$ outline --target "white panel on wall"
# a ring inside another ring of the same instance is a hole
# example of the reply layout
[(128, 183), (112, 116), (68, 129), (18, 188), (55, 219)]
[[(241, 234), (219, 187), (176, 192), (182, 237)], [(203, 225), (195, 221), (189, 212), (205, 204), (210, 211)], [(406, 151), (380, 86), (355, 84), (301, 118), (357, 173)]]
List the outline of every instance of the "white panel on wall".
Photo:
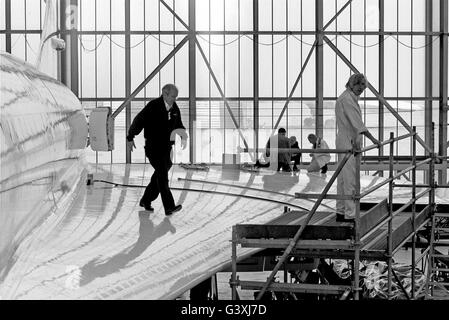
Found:
[(111, 37), (114, 42), (111, 46), (112, 46), (112, 88), (113, 88), (112, 92), (114, 97), (125, 97), (125, 51), (123, 48), (125, 45), (125, 37), (121, 35), (112, 35)]
[(238, 13), (239, 5), (239, 0), (227, 0), (224, 2), (225, 8), (224, 6), (225, 12), (225, 30), (238, 30), (239, 18), (239, 11)]
[(253, 85), (254, 87), (253, 78), (253, 44), (252, 40), (246, 37), (242, 37), (240, 40), (240, 57), (241, 61), (240, 72), (240, 92), (241, 96), (246, 97), (253, 97)]
[[(146, 22), (145, 12), (147, 10), (146, 6), (149, 4), (144, 1), (145, 0), (132, 0), (134, 1), (130, 1), (130, 16), (132, 17), (130, 20), (130, 29), (133, 30), (143, 30)], [(150, 10), (155, 11), (157, 11), (156, 8), (150, 8)]]
[(259, 30), (263, 31), (267, 31), (272, 30), (272, 9), (271, 11), (272, 5), (272, 0), (261, 0), (258, 2), (259, 8), (259, 13), (258, 17), (259, 21)]
[(224, 0), (213, 0), (211, 1), (210, 2), (210, 20), (211, 30), (217, 31), (225, 29), (224, 28), (224, 22), (225, 24), (224, 17)]
[(15, 29), (24, 30), (25, 28), (25, 0), (14, 0), (16, 1), (11, 1), (11, 29)]
[(240, 29), (243, 30), (253, 30), (253, 0), (240, 0), (240, 18), (239, 16), (240, 22)]
[[(97, 30), (109, 30), (111, 27), (111, 22), (114, 18), (110, 17), (111, 9), (110, 4), (110, 0), (97, 0), (97, 8), (96, 12), (97, 26)], [(130, 15), (134, 18), (130, 20), (133, 21), (135, 18), (133, 14)], [(131, 4), (132, 4), (136, 1), (132, 1)], [(124, 10), (123, 12), (123, 17), (124, 15)], [(124, 19), (124, 17), (121, 18)]]
[[(134, 91), (145, 78), (144, 59), (143, 61), (144, 55), (144, 40), (147, 35), (130, 35), (131, 50), (130, 48), (131, 54), (131, 58), (130, 56), (131, 62), (131, 92)], [(144, 97), (144, 90), (142, 90), (138, 93), (137, 97)]]
[[(272, 96), (272, 51), (271, 46), (259, 44), (259, 95), (265, 97)], [(272, 42), (271, 36), (259, 35), (259, 43), (269, 44), (273, 43)]]
[(81, 89), (82, 97), (95, 97), (95, 90), (96, 86), (95, 79), (95, 73), (96, 69), (95, 60), (95, 52), (94, 50), (98, 43), (101, 37), (97, 37), (97, 42), (94, 35), (80, 35), (80, 50), (81, 60), (82, 64), (80, 66), (81, 72), (80, 76), (81, 82)]
[(273, 57), (273, 96), (279, 96), (284, 97), (288, 95), (286, 85), (287, 85), (287, 81), (286, 77), (287, 69), (286, 61), (287, 57), (286, 55), (287, 51), (287, 41), (285, 35), (278, 35), (274, 36)]
[(209, 21), (210, 23), (209, 14), (209, 0), (197, 0), (196, 3), (195, 9), (196, 21), (196, 29), (199, 30), (206, 31), (204, 30), (209, 30)]
[(225, 65), (225, 96), (230, 97), (234, 97), (238, 96), (239, 87), (239, 78), (238, 59), (239, 55), (238, 46), (238, 42), (234, 41), (238, 36), (234, 35), (230, 35), (225, 37), (225, 42), (230, 44), (226, 46)]
[[(42, 0), (27, 0), (26, 3), (26, 29), (29, 30), (39, 30), (40, 28), (40, 1)], [(45, 15), (45, 11), (42, 11), (42, 19), (43, 21)]]

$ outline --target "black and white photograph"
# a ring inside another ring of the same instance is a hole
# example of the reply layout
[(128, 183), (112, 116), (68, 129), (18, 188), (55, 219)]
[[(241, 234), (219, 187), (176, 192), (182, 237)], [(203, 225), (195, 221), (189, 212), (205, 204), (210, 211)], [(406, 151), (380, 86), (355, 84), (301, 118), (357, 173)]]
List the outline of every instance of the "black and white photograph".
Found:
[(278, 310), (323, 309), (333, 305), (341, 314), (349, 305), (379, 303), (415, 305), (449, 299), (449, 168), (448, 163), (449, 61), (449, 0), (0, 0), (0, 301), (23, 300), (144, 300), (167, 314), (149, 317), (172, 319), (282, 319)]

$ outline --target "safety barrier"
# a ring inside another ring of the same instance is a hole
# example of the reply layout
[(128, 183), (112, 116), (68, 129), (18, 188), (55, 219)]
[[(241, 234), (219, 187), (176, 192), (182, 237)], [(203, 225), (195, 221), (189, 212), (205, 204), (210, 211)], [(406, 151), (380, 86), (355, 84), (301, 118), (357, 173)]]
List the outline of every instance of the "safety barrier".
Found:
[[(318, 153), (328, 153), (345, 154), (321, 194), (296, 193), (294, 197), (302, 199), (318, 199), (307, 215), (296, 234), (289, 241), (287, 246), (263, 286), (259, 286), (260, 290), (256, 299), (260, 300), (269, 287), (273, 290), (276, 286), (272, 285), (274, 277), (291, 253), (293, 249), (298, 247), (298, 242), (304, 241), (316, 246), (319, 241), (302, 240), (301, 236), (324, 199), (351, 200), (355, 201), (354, 232), (354, 237), (350, 246), (353, 251), (353, 275), (352, 288), (354, 299), (359, 300), (360, 284), (359, 277), (360, 253), (365, 240), (382, 227), (388, 224), (386, 257), (388, 265), (388, 296), (391, 296), (392, 276), (396, 276), (392, 267), (392, 258), (394, 253), (408, 241), (412, 239), (412, 283), (411, 298), (402, 286), (401, 288), (409, 299), (414, 299), (423, 288), (415, 289), (415, 265), (424, 258), (424, 254), (416, 260), (415, 253), (417, 231), (430, 222), (435, 209), (435, 193), (434, 168), (437, 157), (434, 152), (433, 141), (430, 147), (431, 152), (421, 161), (417, 162), (416, 150), (417, 136), (415, 126), (411, 133), (395, 137), (392, 132), (389, 139), (377, 145), (373, 145), (360, 149), (355, 145), (350, 150), (336, 149), (301, 149), (301, 152)], [(380, 183), (367, 189), (361, 194), (360, 181), (361, 156), (368, 151), (386, 146), (390, 146), (389, 163), (389, 177)], [(376, 216), (370, 223), (361, 220), (360, 200), (388, 183), (388, 205), (384, 205), (383, 209), (378, 206)], [(328, 194), (329, 190), (347, 162), (351, 157), (355, 157), (355, 192), (351, 195), (344, 195)], [(394, 174), (394, 144), (408, 138), (412, 138), (412, 165)], [(397, 184), (401, 187), (410, 187), (412, 191), (411, 199), (397, 210), (393, 211), (393, 196), (395, 185), (394, 181), (410, 171), (412, 175), (412, 184)], [(232, 299), (236, 299), (236, 287), (242, 283), (248, 284), (237, 279), (237, 245), (241, 240), (237, 234), (237, 226), (234, 225), (232, 239), (232, 271), (230, 283), (232, 290)], [(428, 165), (428, 185), (422, 185), (426, 188), (417, 194), (416, 173), (417, 168)], [(404, 211), (411, 206), (411, 218), (393, 234), (393, 218)], [(429, 198), (428, 204), (417, 214), (416, 210), (416, 201), (428, 194)], [(336, 241), (326, 241), (329, 246), (335, 245)], [(336, 288), (328, 288), (333, 293)], [(254, 283), (250, 287), (257, 288)], [(426, 288), (426, 294), (428, 285), (423, 284)], [(281, 286), (284, 291), (286, 286)], [(387, 213), (381, 211), (387, 209)]]

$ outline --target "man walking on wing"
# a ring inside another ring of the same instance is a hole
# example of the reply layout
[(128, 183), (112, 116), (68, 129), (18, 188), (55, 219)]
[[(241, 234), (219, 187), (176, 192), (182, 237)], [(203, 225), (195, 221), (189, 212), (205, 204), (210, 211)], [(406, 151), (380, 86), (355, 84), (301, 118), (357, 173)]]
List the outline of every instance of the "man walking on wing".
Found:
[(182, 148), (185, 149), (187, 141), (187, 134), (183, 125), (179, 108), (175, 102), (178, 95), (178, 90), (176, 86), (172, 84), (166, 84), (162, 89), (162, 95), (158, 98), (151, 101), (136, 115), (129, 129), (127, 137), (127, 141), (132, 144), (131, 151), (135, 148), (134, 137), (144, 130), (145, 144), (145, 154), (154, 168), (154, 172), (148, 185), (139, 203), (144, 208), (149, 211), (155, 211), (151, 204), (160, 194), (166, 215), (170, 215), (175, 212), (181, 210), (182, 206), (175, 204), (168, 182), (168, 172), (172, 166), (171, 153), (174, 137), (173, 132), (180, 134), (182, 141)]

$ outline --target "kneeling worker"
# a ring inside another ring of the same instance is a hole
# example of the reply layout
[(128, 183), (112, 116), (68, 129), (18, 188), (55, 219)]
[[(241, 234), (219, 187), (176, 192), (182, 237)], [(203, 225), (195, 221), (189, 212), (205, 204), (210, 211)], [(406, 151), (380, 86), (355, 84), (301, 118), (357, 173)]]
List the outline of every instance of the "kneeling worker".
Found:
[(286, 137), (286, 130), (283, 128), (279, 128), (277, 134), (270, 137), (266, 145), (266, 157), (269, 157), (270, 161), (270, 169), (278, 171), (289, 172), (291, 171), (290, 167), (291, 155), (290, 139)]
[(300, 166), (301, 154), (298, 142), (296, 138), (296, 136), (291, 136), (290, 139), (291, 148), (292, 150), (291, 161), (294, 161), (293, 167), (293, 171), (297, 171), (299, 170), (298, 168), (299, 164)]
[[(307, 169), (308, 172), (317, 172), (319, 171), (324, 174), (327, 172), (328, 168), (327, 164), (330, 162), (331, 157), (329, 153), (313, 153), (309, 155), (313, 158), (311, 162)], [(313, 149), (329, 149), (329, 148), (325, 140), (320, 137), (318, 137), (314, 134), (309, 134), (308, 137), (309, 142), (313, 144)]]

